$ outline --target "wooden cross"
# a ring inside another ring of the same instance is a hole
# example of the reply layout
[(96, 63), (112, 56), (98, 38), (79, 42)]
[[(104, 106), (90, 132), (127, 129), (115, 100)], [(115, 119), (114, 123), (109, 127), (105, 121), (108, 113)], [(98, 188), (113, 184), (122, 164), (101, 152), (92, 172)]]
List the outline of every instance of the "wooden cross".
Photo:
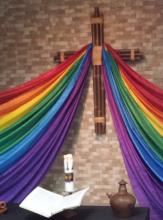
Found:
[[(95, 9), (94, 13), (91, 18), (91, 27), (92, 37), (93, 51), (92, 55), (93, 71), (93, 80), (94, 102), (94, 114), (95, 130), (96, 134), (101, 135), (106, 133), (106, 110), (105, 97), (105, 93), (103, 81), (102, 76), (102, 46), (104, 43), (104, 21), (103, 16), (100, 12), (98, 7), (95, 7)], [(140, 61), (143, 57), (139, 49), (118, 49), (117, 51), (120, 56), (124, 61), (129, 62), (136, 62)], [(64, 52), (59, 52), (55, 55), (54, 60), (55, 62), (60, 63), (62, 62), (75, 52), (76, 51), (66, 51)]]

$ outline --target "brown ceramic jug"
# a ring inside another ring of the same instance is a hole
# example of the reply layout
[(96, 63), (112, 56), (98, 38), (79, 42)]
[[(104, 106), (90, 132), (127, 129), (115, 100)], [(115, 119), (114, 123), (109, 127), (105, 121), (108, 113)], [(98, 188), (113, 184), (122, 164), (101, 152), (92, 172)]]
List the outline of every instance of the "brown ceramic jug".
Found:
[(112, 209), (115, 216), (120, 217), (129, 217), (133, 215), (134, 208), (136, 201), (135, 197), (127, 192), (126, 185), (127, 183), (123, 180), (122, 179), (119, 183), (119, 188), (118, 193), (114, 194), (116, 195), (111, 195), (107, 194), (107, 195), (110, 200), (110, 204)]
[(6, 204), (6, 202), (2, 201), (0, 201), (0, 214), (4, 213), (7, 209)]

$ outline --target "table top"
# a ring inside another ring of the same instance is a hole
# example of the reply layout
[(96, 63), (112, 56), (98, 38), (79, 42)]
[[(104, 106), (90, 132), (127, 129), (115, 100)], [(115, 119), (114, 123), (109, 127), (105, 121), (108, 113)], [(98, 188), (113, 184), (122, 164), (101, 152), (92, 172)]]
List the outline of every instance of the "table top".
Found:
[[(110, 207), (108, 206), (82, 206), (73, 210), (66, 211), (55, 215), (53, 217), (49, 218), (51, 220), (149, 220), (149, 209), (147, 208), (136, 207), (134, 210), (134, 213), (132, 217), (126, 218), (118, 218), (114, 216)], [(3, 220), (43, 220), (48, 219), (44, 217), (18, 207), (18, 205), (14, 204), (8, 204), (8, 208), (7, 212), (0, 215), (0, 219)]]

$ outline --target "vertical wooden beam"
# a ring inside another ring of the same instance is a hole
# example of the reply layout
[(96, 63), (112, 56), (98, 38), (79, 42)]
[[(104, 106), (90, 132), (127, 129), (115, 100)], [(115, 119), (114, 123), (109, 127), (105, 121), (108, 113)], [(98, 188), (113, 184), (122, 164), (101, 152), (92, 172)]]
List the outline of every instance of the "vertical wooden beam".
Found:
[(106, 133), (106, 117), (105, 98), (105, 94), (102, 76), (102, 48), (104, 41), (104, 28), (103, 15), (101, 15), (98, 7), (96, 7), (93, 15), (91, 18), (92, 41), (93, 45), (93, 52), (92, 56), (93, 66), (93, 80), (94, 100), (94, 112), (95, 130), (96, 134), (100, 135)]

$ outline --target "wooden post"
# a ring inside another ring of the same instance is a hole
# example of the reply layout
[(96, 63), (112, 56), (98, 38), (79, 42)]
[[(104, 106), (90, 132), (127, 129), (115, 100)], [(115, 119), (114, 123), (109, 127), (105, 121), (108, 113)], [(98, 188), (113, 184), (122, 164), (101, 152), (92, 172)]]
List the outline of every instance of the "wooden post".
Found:
[(101, 15), (98, 7), (96, 7), (93, 15), (91, 18), (92, 41), (93, 47), (92, 53), (93, 71), (93, 80), (94, 100), (94, 112), (95, 130), (96, 134), (100, 135), (106, 133), (106, 119), (105, 98), (105, 94), (102, 76), (102, 48), (104, 41), (104, 33), (103, 16)]

